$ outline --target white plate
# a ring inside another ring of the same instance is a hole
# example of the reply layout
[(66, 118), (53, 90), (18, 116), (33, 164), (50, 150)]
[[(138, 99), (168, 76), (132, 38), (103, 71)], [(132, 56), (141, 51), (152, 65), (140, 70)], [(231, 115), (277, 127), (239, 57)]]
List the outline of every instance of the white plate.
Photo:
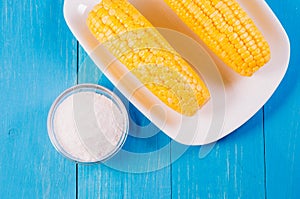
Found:
[[(168, 39), (176, 38), (171, 44), (176, 46), (176, 41), (184, 39), (186, 47), (194, 46), (192, 49), (197, 49), (198, 56), (194, 57), (194, 61), (201, 60), (201, 64), (197, 63), (192, 64), (198, 66), (199, 64), (201, 69), (197, 68), (204, 78), (211, 92), (212, 98), (207, 104), (192, 117), (187, 117), (177, 113), (158, 100), (153, 94), (140, 84), (140, 83), (133, 75), (129, 73), (125, 66), (117, 62), (109, 65), (107, 64), (110, 54), (101, 47), (95, 50), (99, 43), (95, 39), (89, 31), (86, 25), (87, 13), (100, 1), (94, 0), (65, 0), (64, 9), (64, 17), (69, 27), (82, 46), (96, 64), (120, 91), (126, 97), (147, 117), (166, 134), (173, 139), (183, 144), (192, 145), (201, 145), (213, 142), (227, 135), (239, 127), (252, 117), (266, 102), (274, 92), (283, 78), (288, 66), (290, 51), (290, 46), (288, 38), (285, 31), (276, 17), (266, 3), (262, 0), (237, 0), (240, 4), (252, 18), (263, 34), (270, 45), (271, 51), (271, 60), (261, 69), (251, 77), (242, 77), (234, 72), (226, 66), (212, 53), (208, 49), (204, 50), (198, 45), (195, 47), (195, 39), (199, 44), (203, 44), (196, 37), (161, 0), (131, 0), (132, 4), (156, 27), (161, 27), (176, 30), (185, 34), (194, 39), (190, 39), (173, 31), (169, 31), (165, 29), (160, 29), (163, 35), (168, 35)], [(211, 71), (203, 71), (203, 63), (212, 67)], [(179, 48), (174, 48), (186, 58), (190, 54), (184, 55), (185, 51)], [(220, 71), (213, 69), (215, 62)], [(211, 56), (214, 62), (211, 59), (206, 53), (206, 50)]]

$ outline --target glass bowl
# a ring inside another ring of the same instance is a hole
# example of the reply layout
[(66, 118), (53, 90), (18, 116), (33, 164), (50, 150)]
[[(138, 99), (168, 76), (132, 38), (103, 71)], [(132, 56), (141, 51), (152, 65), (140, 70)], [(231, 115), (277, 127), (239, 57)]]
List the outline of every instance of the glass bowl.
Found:
[(102, 86), (91, 84), (81, 84), (70, 88), (63, 92), (53, 103), (50, 109), (47, 122), (48, 134), (51, 141), (56, 150), (68, 159), (81, 163), (96, 163), (107, 160), (118, 152), (122, 147), (127, 137), (128, 133), (129, 123), (128, 114), (124, 105), (117, 95)]

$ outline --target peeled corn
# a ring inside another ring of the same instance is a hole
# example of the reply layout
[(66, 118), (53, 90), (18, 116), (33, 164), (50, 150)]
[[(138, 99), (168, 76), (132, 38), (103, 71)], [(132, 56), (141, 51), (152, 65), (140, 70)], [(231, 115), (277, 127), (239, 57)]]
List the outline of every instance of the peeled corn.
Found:
[(169, 6), (202, 40), (224, 63), (243, 76), (250, 76), (269, 61), (270, 57), (270, 49), (268, 44), (252, 20), (235, 0), (184, 0), (164, 0)]
[(178, 112), (184, 115), (191, 116), (208, 100), (210, 96), (209, 92), (204, 83), (198, 75), (192, 68), (170, 45), (150, 23), (130, 3), (125, 0), (103, 0), (88, 14), (87, 25), (91, 32), (97, 39), (101, 43), (145, 85), (149, 90), (168, 106)]

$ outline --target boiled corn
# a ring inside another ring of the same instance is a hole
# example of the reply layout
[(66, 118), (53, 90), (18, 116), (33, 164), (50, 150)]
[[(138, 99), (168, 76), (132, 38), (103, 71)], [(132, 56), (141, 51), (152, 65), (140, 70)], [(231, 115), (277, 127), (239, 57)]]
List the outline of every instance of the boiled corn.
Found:
[(269, 61), (270, 57), (270, 49), (268, 44), (252, 20), (235, 0), (187, 0), (183, 1), (179, 0), (164, 0), (169, 6), (200, 38), (224, 63), (243, 76), (250, 76)]
[(128, 2), (124, 0), (103, 0), (88, 14), (87, 24), (91, 32), (97, 39), (101, 43), (145, 85), (149, 90), (168, 106), (178, 112), (184, 115), (191, 116), (208, 100), (210, 96), (209, 92), (204, 83), (199, 76), (185, 60), (181, 57), (149, 22)]

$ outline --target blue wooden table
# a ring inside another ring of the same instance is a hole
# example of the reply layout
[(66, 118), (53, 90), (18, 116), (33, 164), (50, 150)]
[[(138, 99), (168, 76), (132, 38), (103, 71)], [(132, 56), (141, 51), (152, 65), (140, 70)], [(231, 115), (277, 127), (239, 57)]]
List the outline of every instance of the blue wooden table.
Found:
[[(284, 198), (300, 198), (300, 192), (300, 73), (300, 28), (300, 0), (279, 1), (275, 0), (266, 0), (284, 26), (289, 36), (291, 44), (291, 57), (288, 71), (283, 81), (273, 96), (261, 110), (245, 124), (232, 134), (217, 142), (213, 149), (203, 157), (199, 156), (199, 147), (189, 147), (179, 159), (174, 162), (172, 153), (182, 146), (178, 144), (170, 144), (170, 139), (162, 133), (146, 139), (130, 136), (123, 148), (134, 153), (144, 153), (156, 151), (168, 144), (170, 156), (153, 156), (150, 161), (137, 161), (132, 167), (140, 169), (138, 173), (134, 173), (128, 164), (127, 172), (119, 171), (112, 166), (100, 164), (94, 165), (79, 165), (64, 158), (53, 148), (48, 137), (46, 124), (48, 111), (54, 99), (65, 89), (80, 82), (83, 74), (79, 67), (84, 61), (85, 54), (67, 27), (62, 14), (63, 0), (55, 1), (25, 0), (1, 0), (0, 5), (0, 150), (0, 198), (144, 198)], [(130, 115), (133, 121), (140, 126), (147, 125), (148, 121), (130, 105)], [(97, 83), (110, 87), (110, 83), (102, 77)], [(156, 168), (151, 172), (143, 172), (144, 170)]]

